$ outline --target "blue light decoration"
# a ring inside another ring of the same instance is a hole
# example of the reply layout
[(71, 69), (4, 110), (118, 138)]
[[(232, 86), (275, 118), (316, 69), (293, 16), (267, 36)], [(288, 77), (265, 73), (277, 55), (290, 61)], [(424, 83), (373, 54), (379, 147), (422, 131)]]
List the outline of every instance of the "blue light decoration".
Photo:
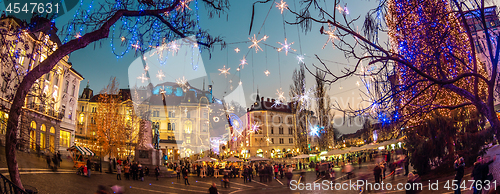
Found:
[(176, 89), (175, 95), (179, 97), (182, 96), (183, 96), (183, 92), (182, 88), (179, 87), (177, 88)]
[(311, 126), (310, 129), (310, 136), (315, 136), (319, 137), (321, 132), (324, 128), (323, 126), (321, 127), (318, 125), (313, 125), (315, 126)]
[(230, 115), (229, 113), (229, 118), (231, 126), (232, 126), (234, 131), (235, 131), (239, 134), (241, 134), (242, 133), (244, 128), (243, 126), (243, 122), (241, 120), (236, 114), (232, 113)]

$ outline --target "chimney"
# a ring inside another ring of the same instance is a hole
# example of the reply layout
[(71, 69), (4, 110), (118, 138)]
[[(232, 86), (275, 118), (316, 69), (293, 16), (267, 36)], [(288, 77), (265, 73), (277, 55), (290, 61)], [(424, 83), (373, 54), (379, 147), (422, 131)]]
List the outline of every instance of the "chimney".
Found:
[(267, 102), (270, 102), (270, 98), (267, 98)]

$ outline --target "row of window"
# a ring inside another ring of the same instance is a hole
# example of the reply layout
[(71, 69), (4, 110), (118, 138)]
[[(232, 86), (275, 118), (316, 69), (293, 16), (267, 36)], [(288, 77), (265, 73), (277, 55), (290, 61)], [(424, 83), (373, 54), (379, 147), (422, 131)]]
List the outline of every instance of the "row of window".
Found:
[[(284, 134), (284, 130), (283, 127), (279, 127), (279, 134)], [(290, 127), (288, 129), (288, 134), (293, 134), (293, 129), (294, 128)], [(272, 126), (270, 132), (272, 134), (274, 134), (274, 129)]]
[[(284, 144), (284, 138), (279, 138), (279, 144)], [(289, 138), (289, 142), (287, 143), (292, 144), (293, 144), (293, 138)], [(274, 138), (271, 138), (272, 145), (273, 144), (275, 144)]]

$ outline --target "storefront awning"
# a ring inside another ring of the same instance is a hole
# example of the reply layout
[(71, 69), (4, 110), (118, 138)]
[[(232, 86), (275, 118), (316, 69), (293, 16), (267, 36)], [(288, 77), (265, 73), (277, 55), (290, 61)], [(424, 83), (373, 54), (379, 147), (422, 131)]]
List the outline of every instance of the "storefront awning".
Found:
[(66, 150), (71, 151), (78, 151), (83, 155), (93, 156), (96, 154), (89, 149), (89, 148), (78, 146), (73, 146), (69, 148)]

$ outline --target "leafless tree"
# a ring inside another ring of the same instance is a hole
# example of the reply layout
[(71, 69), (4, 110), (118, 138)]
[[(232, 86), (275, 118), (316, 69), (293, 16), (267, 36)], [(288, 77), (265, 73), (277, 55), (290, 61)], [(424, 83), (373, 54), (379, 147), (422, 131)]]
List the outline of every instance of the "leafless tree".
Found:
[[(288, 21), (287, 24), (300, 25), (304, 31), (311, 31), (314, 23), (324, 25), (318, 30), (322, 34), (331, 37), (334, 48), (344, 53), (345, 57), (355, 61), (354, 66), (343, 68), (339, 74), (331, 71), (332, 67), (318, 57), (319, 65), (312, 64), (313, 68), (319, 69), (327, 75), (322, 79), (329, 84), (354, 76), (361, 76), (369, 86), (363, 98), (370, 105), (362, 107), (337, 108), (352, 116), (372, 116), (405, 126), (415, 124), (415, 118), (424, 119), (435, 111), (447, 112), (462, 107), (476, 109), (488, 120), (493, 131), (500, 137), (500, 122), (494, 109), (494, 94), (498, 79), (497, 67), (500, 51), (497, 46), (500, 42), (500, 37), (494, 34), (494, 30), (486, 16), (484, 0), (444, 0), (440, 1), (414, 0), (410, 1), (388, 0), (379, 0), (379, 5), (367, 13), (361, 31), (357, 30), (355, 24), (360, 18), (349, 19), (345, 11), (328, 12), (322, 0), (303, 0), (300, 10), (287, 9), (296, 16), (296, 21)], [(484, 32), (483, 46), (488, 60), (484, 63), (477, 62), (478, 55), (472, 32)], [(419, 23), (411, 20), (410, 14), (414, 14), (423, 10), (431, 20)], [(406, 47), (411, 47), (413, 53), (409, 56), (407, 51), (400, 47), (405, 37), (412, 38)], [(472, 30), (468, 22), (471, 16), (480, 21), (473, 26), (477, 27)], [(389, 35), (391, 41), (380, 41), (380, 34)], [(485, 71), (484, 64), (493, 64), (489, 72)], [(342, 9), (344, 5), (340, 5), (340, 1), (336, 0), (333, 5)], [(452, 27), (443, 25), (444, 20), (453, 23)], [(315, 75), (308, 66), (307, 70), (313, 75)], [(422, 26), (428, 27), (424, 31)], [(496, 18), (499, 13), (494, 13)]]
[[(26, 97), (36, 80), (53, 69), (56, 64), (64, 57), (77, 50), (84, 48), (90, 44), (107, 38), (111, 35), (115, 37), (127, 40), (128, 45), (134, 44), (137, 52), (143, 52), (152, 48), (147, 43), (152, 42), (159, 46), (164, 42), (195, 35), (197, 44), (206, 49), (213, 48), (214, 44), (222, 42), (221, 38), (211, 36), (205, 31), (199, 29), (196, 24), (195, 11), (187, 7), (189, 0), (160, 1), (150, 0), (145, 1), (127, 0), (120, 1), (104, 1), (90, 10), (83, 10), (60, 32), (70, 38), (55, 47), (37, 67), (27, 72), (13, 93), (12, 102), (9, 112), (6, 135), (6, 147), (7, 163), (11, 179), (18, 187), (23, 188), (19, 174), (15, 148), (17, 143), (19, 119)], [(23, 33), (41, 33), (54, 35), (54, 25), (48, 18), (34, 18), (27, 24), (21, 26), (15, 31), (16, 35)], [(209, 16), (218, 16), (225, 13), (229, 5), (228, 0), (201, 0), (208, 11)]]

